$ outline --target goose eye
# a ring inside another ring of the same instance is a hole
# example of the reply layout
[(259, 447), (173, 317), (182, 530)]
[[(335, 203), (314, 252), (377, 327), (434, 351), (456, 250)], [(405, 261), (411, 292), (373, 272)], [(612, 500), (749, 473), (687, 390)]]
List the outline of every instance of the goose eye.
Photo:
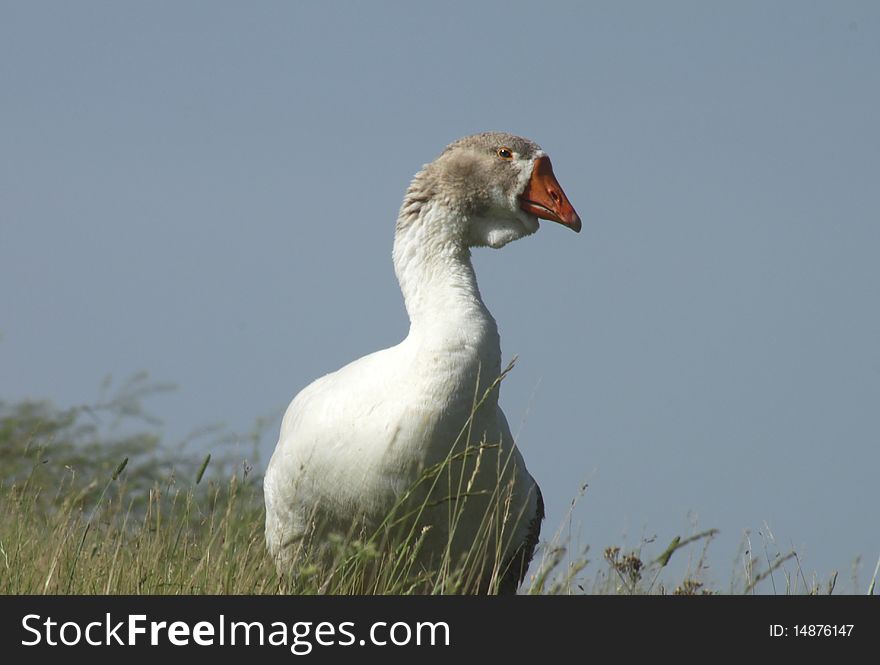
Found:
[(497, 151), (497, 155), (502, 159), (512, 159), (513, 155), (511, 150), (506, 147), (500, 147)]

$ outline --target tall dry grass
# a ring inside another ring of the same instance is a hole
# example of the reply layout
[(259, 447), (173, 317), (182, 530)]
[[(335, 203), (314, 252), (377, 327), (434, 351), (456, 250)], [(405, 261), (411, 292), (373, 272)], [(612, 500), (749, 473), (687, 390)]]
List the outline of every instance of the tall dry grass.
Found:
[[(488, 564), (496, 584), (502, 562), (487, 559), (493, 537), (499, 545), (511, 518), (506, 486), (497, 487), (484, 519), (485, 528), (464, 560), (443, 556), (429, 572), (412, 565), (424, 536), (411, 519), (414, 505), (403, 498), (379, 528), (368, 533), (327, 535), (331, 556), (319, 562), (303, 555), (289, 574), (280, 575), (265, 548), (262, 479), (251, 465), (217, 450), (214, 457), (163, 447), (155, 435), (139, 431), (119, 434), (112, 416), (127, 422), (142, 416), (138, 400), (150, 391), (141, 378), (124, 386), (121, 395), (88, 407), (58, 410), (45, 403), (0, 404), (0, 593), (7, 594), (439, 594), (475, 592)], [(804, 573), (795, 552), (780, 550), (764, 534), (763, 553), (758, 555), (746, 536), (726, 589), (707, 576), (709, 551), (718, 531), (700, 530), (670, 539), (667, 546), (643, 540), (635, 548), (605, 547), (596, 556), (588, 547), (573, 551), (563, 522), (555, 534), (545, 522), (543, 539), (520, 593), (541, 594), (575, 594), (830, 593), (838, 589), (836, 572), (827, 581)], [(493, 447), (482, 443), (453, 449), (444, 464), (426, 471), (417, 483), (430, 483), (449, 504), (450, 535), (469, 501), (465, 459), (490, 454)], [(436, 500), (437, 492), (422, 493), (414, 514)], [(878, 572), (876, 568), (868, 588), (872, 594)], [(110, 432), (94, 423), (113, 422)], [(671, 567), (670, 560), (688, 564)]]

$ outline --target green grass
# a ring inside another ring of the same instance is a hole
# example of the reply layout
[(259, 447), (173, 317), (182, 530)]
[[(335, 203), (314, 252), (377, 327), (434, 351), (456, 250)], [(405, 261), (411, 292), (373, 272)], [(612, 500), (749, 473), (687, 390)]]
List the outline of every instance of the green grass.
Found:
[[(335, 537), (333, 564), (323, 568), (303, 560), (294, 577), (280, 577), (264, 547), (262, 498), (259, 478), (239, 473), (220, 483), (216, 479), (184, 482), (171, 479), (163, 486), (157, 484), (144, 494), (139, 486), (129, 484), (124, 469), (81, 485), (69, 479), (53, 489), (37, 484), (37, 472), (20, 483), (0, 485), (0, 594), (236, 594), (453, 593), (472, 590), (473, 567), (444, 565), (432, 575), (414, 575), (405, 563), (418, 541), (391, 548), (381, 546), (377, 540)], [(587, 551), (571, 554), (558, 542), (543, 543), (520, 593), (687, 594), (717, 593), (701, 577), (707, 550), (717, 532), (711, 529), (684, 538), (674, 537), (666, 548), (650, 554), (646, 543), (632, 550), (609, 546), (594, 561)], [(753, 593), (758, 585), (773, 582), (771, 593), (831, 593), (837, 576), (824, 583), (808, 583), (798, 565), (791, 573), (783, 569), (797, 558), (794, 552), (768, 557), (763, 566), (754, 560), (732, 592)], [(670, 561), (686, 552), (694, 561), (676, 581), (663, 579)]]
[[(497, 488), (485, 520), (485, 532), (464, 561), (443, 557), (433, 572), (418, 571), (411, 565), (424, 533), (410, 526), (400, 538), (401, 511), (395, 511), (374, 533), (330, 536), (330, 556), (318, 563), (304, 551), (290, 575), (280, 576), (264, 545), (262, 479), (249, 463), (231, 456), (221, 445), (213, 457), (163, 447), (156, 436), (137, 431), (122, 436), (110, 415), (122, 413), (124, 421), (140, 417), (137, 399), (125, 399), (125, 391), (144, 394), (145, 386), (137, 381), (124, 385), (123, 396), (92, 406), (60, 411), (41, 401), (0, 406), (0, 594), (390, 594), (474, 592), (488, 565), (497, 575), (500, 562), (486, 560), (486, 541), (503, 538), (510, 516), (503, 488)], [(727, 584), (706, 578), (708, 553), (718, 531), (698, 530), (660, 542), (652, 537), (629, 549), (613, 545), (594, 551), (570, 546), (564, 523), (555, 534), (545, 521), (542, 541), (520, 594), (677, 594), (732, 593), (827, 594), (837, 589), (837, 572), (825, 581), (804, 573), (795, 551), (779, 551), (768, 530), (762, 531), (763, 548), (754, 546), (747, 533)], [(460, 469), (457, 476), (443, 468), (430, 470), (418, 482), (430, 482), (450, 506), (466, 507), (469, 484), (463, 460), (473, 455), (478, 461), (492, 445), (451, 451), (449, 468)], [(420, 510), (437, 497), (435, 492), (423, 495)], [(457, 512), (450, 508), (450, 532), (454, 534)], [(873, 593), (878, 569), (867, 588)]]
[(12, 594), (192, 594), (271, 593), (284, 591), (264, 553), (260, 520), (261, 515), (252, 483), (244, 487), (235, 478), (226, 486), (211, 485), (201, 492), (155, 487), (143, 498), (138, 491), (131, 496), (123, 478), (106, 479), (105, 489), (95, 506), (85, 505), (82, 492), (70, 487), (57, 488), (57, 500), (48, 510), (39, 495), (47, 490), (28, 483), (0, 488), (0, 502), (5, 507), (0, 515), (0, 569), (0, 592)]

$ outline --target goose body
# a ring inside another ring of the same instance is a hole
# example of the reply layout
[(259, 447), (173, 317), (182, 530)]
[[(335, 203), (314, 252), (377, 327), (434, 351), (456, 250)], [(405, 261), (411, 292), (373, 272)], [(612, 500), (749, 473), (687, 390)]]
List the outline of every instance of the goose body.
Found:
[[(538, 215), (580, 230), (580, 221), (555, 179), (548, 159), (536, 144), (516, 136), (492, 132), (457, 140), (414, 177), (402, 204), (396, 228), (393, 259), (410, 320), (409, 335), (398, 345), (372, 353), (314, 381), (295, 396), (283, 419), (279, 440), (264, 477), (267, 546), (282, 572), (291, 572), (299, 555), (318, 556), (327, 534), (372, 534), (400, 502), (419, 506), (415, 527), (421, 540), (416, 566), (428, 569), (445, 555), (455, 562), (488, 536), (485, 517), (500, 488), (505, 489), (505, 516), (485, 549), (486, 561), (503, 562), (495, 566), (498, 589), (513, 592), (521, 581), (538, 540), (543, 504), (538, 485), (528, 472), (498, 401), (498, 379), (502, 371), (498, 326), (481, 299), (470, 257), (471, 246), (499, 247), (538, 230)], [(448, 474), (441, 483), (420, 482), (426, 470), (443, 466)], [(434, 500), (437, 495), (449, 499), (451, 485), (468, 497), (464, 501)], [(487, 564), (480, 587), (485, 588), (492, 568)], [(454, 454), (476, 444), (473, 454)], [(450, 512), (452, 502), (461, 509), (453, 519)]]

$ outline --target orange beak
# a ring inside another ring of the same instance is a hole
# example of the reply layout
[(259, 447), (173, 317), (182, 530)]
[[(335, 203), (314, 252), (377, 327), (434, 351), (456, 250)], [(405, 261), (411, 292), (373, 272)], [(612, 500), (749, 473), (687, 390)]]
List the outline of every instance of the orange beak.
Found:
[(520, 205), (521, 209), (542, 219), (554, 221), (567, 226), (576, 232), (580, 232), (582, 226), (580, 218), (570, 203), (554, 175), (549, 157), (543, 156), (536, 159), (530, 179), (520, 197)]

